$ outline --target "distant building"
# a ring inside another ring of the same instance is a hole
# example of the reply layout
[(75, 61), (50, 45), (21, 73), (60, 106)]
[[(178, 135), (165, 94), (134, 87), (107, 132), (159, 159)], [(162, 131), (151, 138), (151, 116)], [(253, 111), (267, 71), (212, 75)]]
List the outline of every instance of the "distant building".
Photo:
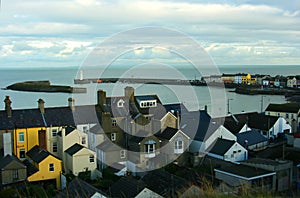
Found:
[(266, 115), (275, 116), (281, 117), (285, 119), (292, 127), (293, 132), (297, 132), (300, 126), (300, 105), (297, 103), (292, 103), (276, 104), (270, 103), (272, 104), (269, 104), (265, 111), (265, 113)]

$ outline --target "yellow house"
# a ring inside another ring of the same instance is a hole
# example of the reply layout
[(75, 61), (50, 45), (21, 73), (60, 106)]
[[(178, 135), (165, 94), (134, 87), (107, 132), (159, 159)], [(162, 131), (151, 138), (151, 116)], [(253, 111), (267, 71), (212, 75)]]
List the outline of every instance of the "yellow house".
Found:
[(244, 84), (251, 85), (256, 84), (257, 78), (255, 76), (251, 76), (251, 75), (249, 72), (246, 76), (242, 76), (242, 84)]
[(57, 189), (60, 189), (61, 185), (61, 181), (62, 165), (62, 161), (58, 158), (53, 155), (46, 150), (45, 149), (41, 149), (37, 146), (34, 146), (33, 148), (26, 153), (27, 158), (36, 169), (37, 170), (26, 179), (30, 182), (39, 181), (52, 180), (56, 180), (56, 185)]
[(17, 157), (21, 159), (25, 159), (25, 153), (35, 146), (39, 144), (40, 148), (46, 149), (47, 147), (46, 135), (46, 131), (45, 127), (34, 127), (32, 128), (18, 128), (14, 130), (14, 153)]

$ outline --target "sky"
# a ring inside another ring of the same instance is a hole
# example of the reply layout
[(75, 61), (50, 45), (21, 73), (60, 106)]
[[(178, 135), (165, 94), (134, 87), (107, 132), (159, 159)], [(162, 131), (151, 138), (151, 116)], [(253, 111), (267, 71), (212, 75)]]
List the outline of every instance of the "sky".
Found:
[[(122, 32), (137, 28), (150, 27), (157, 27), (170, 29), (181, 33), (195, 40), (211, 57), (217, 65), (270, 65), (274, 64), (287, 65), (300, 64), (300, 0), (294, 0), (221, 0), (193, 0), (189, 1), (175, 0), (166, 0), (162, 1), (154, 0), (79, 0), (72, 1), (68, 0), (22, 0), (1, 0), (0, 21), (0, 68), (15, 67), (59, 67), (80, 66), (84, 60), (94, 48), (100, 45), (104, 41)], [(141, 51), (134, 50), (135, 54), (141, 58)], [(170, 56), (158, 56), (158, 58), (170, 58)]]

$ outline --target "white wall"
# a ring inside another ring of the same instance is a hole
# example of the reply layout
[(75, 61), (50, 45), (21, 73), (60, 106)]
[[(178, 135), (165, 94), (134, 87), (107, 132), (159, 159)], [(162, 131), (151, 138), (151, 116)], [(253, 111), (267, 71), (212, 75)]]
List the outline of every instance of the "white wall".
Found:
[[(225, 157), (226, 155), (227, 157), (225, 160), (236, 162), (236, 161), (240, 161), (247, 160), (248, 158), (248, 151), (242, 146), (238, 143), (237, 142), (225, 153)], [(237, 151), (241, 150), (240, 151), (240, 152)], [(233, 153), (233, 157), (232, 155)], [(237, 153), (234, 153), (235, 152)]]

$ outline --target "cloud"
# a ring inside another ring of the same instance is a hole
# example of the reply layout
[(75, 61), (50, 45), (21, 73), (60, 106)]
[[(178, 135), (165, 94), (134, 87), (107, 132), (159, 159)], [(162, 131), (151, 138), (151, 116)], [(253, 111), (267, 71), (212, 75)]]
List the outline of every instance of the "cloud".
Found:
[[(119, 32), (138, 27), (149, 26), (165, 27), (180, 31), (199, 42), (208, 51), (218, 64), (229, 63), (233, 64), (239, 62), (246, 63), (250, 61), (263, 64), (273, 59), (277, 61), (282, 57), (282, 65), (287, 58), (290, 63), (296, 64), (300, 62), (299, 52), (300, 46), (300, 20), (299, 1), (295, 0), (287, 1), (269, 0), (233, 0), (191, 1), (171, 0), (167, 1), (135, 0), (131, 1), (119, 0), (83, 0), (69, 1), (65, 0), (41, 1), (26, 0), (28, 1), (12, 0), (2, 2), (0, 26), (1, 57), (6, 57), (5, 62), (0, 60), (2, 65), (28, 55), (32, 58), (31, 62), (41, 58), (51, 61), (64, 61), (68, 64), (79, 64), (90, 51), (93, 46), (97, 46), (105, 39)], [(151, 51), (135, 50), (135, 55), (146, 56), (153, 58), (171, 58), (171, 54), (166, 50), (154, 49)], [(156, 32), (150, 32), (149, 35), (156, 35)]]

